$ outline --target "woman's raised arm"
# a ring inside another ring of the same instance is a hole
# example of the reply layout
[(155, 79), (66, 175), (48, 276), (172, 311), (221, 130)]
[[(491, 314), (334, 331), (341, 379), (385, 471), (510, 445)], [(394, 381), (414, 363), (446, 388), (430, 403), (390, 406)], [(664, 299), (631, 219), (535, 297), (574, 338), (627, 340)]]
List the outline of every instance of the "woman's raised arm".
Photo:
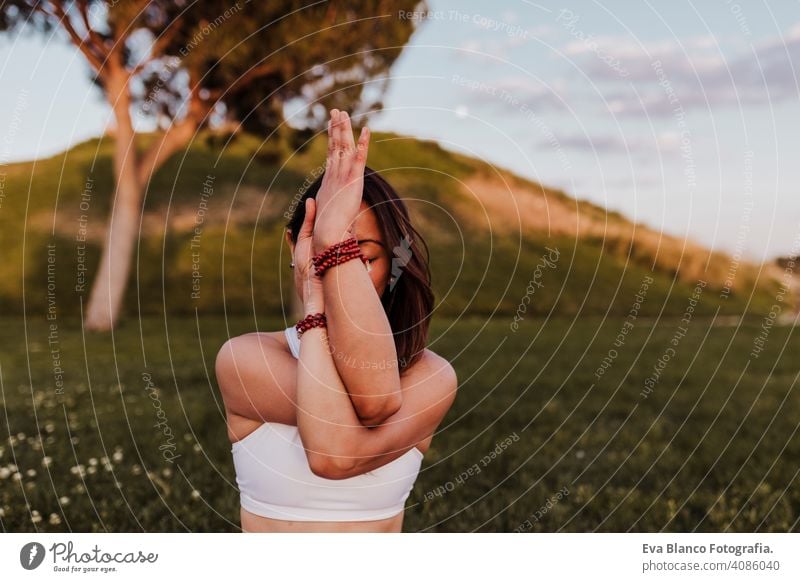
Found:
[[(390, 462), (433, 433), (452, 402), (456, 386), (455, 375), (448, 363), (433, 354), (414, 365), (413, 372), (404, 376), (410, 398), (403, 398), (403, 405), (386, 424), (371, 428), (363, 425), (334, 362), (326, 328), (314, 327), (302, 333), (296, 378), (297, 425), (312, 471), (327, 478), (336, 479), (361, 474)], [(304, 316), (320, 312), (329, 313), (329, 305), (320, 279), (308, 265), (308, 239), (316, 211), (315, 201), (309, 198), (306, 203), (306, 215), (295, 251), (301, 286)], [(337, 267), (361, 262), (352, 260)]]
[[(334, 363), (361, 420), (367, 426), (380, 424), (400, 408), (402, 401), (398, 359), (391, 327), (372, 280), (361, 261), (352, 260), (330, 269), (322, 276), (328, 329), (327, 336)], [(365, 126), (356, 145), (354, 142), (349, 115), (333, 109), (328, 127), (328, 156), (323, 181), (316, 198), (316, 221), (313, 231), (312, 245), (314, 253), (319, 253), (331, 245), (350, 237), (362, 200), (365, 168), (369, 142), (369, 131)]]

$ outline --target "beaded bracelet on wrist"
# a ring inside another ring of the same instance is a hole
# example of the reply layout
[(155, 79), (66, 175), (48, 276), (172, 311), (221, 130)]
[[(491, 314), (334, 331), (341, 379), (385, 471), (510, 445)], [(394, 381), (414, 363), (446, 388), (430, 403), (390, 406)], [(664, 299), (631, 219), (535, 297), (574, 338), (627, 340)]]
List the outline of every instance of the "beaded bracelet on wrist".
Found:
[(348, 254), (356, 251), (359, 249), (356, 238), (352, 236), (344, 240), (329, 246), (319, 253), (312, 257), (312, 261), (315, 266), (319, 266), (328, 259), (338, 254)]
[(298, 338), (306, 331), (315, 327), (327, 327), (327, 322), (324, 313), (316, 313), (308, 315), (296, 323), (295, 328), (297, 331)]
[(330, 268), (351, 260), (357, 258), (361, 259), (365, 263), (369, 260), (362, 253), (355, 237), (351, 237), (328, 247), (323, 251), (312, 257), (312, 262), (315, 268), (315, 272), (319, 277)]

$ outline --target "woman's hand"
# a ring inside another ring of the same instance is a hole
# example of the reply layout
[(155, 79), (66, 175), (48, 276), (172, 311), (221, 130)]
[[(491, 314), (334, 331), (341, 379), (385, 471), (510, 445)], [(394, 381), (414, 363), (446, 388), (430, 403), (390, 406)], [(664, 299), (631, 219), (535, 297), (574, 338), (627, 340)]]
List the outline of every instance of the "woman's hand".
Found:
[(324, 303), (322, 283), (321, 278), (317, 276), (311, 260), (313, 255), (312, 242), (316, 211), (316, 201), (310, 197), (305, 200), (305, 214), (304, 221), (299, 231), (294, 250), (295, 276), (301, 290), (301, 298), (303, 306), (303, 316), (316, 313), (324, 313)]
[(320, 252), (329, 246), (347, 238), (352, 235), (352, 229), (362, 201), (364, 181), (363, 177), (369, 144), (369, 128), (363, 127), (357, 145), (354, 141), (349, 116), (346, 112), (333, 109), (328, 125), (328, 151), (325, 171), (320, 189), (316, 197), (318, 209), (318, 217), (313, 229), (313, 252)]

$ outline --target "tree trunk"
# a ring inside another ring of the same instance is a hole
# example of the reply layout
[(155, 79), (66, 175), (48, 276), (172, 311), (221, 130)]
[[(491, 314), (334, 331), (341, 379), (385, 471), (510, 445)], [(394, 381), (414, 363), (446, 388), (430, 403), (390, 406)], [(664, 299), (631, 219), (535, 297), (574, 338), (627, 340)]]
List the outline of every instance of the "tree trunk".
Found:
[(118, 320), (131, 265), (134, 246), (138, 238), (139, 217), (142, 210), (142, 184), (138, 177), (138, 165), (134, 130), (130, 114), (130, 98), (125, 71), (110, 74), (108, 97), (113, 106), (117, 127), (114, 152), (114, 172), (116, 184), (101, 261), (94, 280), (85, 316), (84, 328), (95, 331), (105, 331), (111, 329)]
[(113, 63), (107, 77), (106, 96), (112, 105), (117, 125), (117, 132), (114, 151), (114, 172), (116, 186), (106, 238), (98, 271), (95, 278), (86, 312), (84, 324), (85, 329), (96, 331), (106, 331), (114, 327), (119, 319), (123, 299), (128, 282), (134, 247), (138, 239), (138, 227), (142, 210), (143, 191), (155, 171), (173, 154), (188, 143), (204, 118), (204, 104), (197, 96), (196, 84), (190, 96), (187, 114), (183, 120), (170, 126), (161, 139), (154, 142), (141, 158), (137, 155), (134, 130), (130, 114), (129, 73), (119, 63)]

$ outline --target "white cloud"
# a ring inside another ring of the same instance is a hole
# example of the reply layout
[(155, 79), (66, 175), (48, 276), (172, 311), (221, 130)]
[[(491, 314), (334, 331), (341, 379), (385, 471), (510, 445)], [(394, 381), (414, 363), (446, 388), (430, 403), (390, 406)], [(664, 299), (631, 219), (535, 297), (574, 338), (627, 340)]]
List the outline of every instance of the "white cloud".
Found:
[(556, 78), (549, 86), (538, 80), (520, 75), (513, 75), (494, 80), (488, 79), (461, 79), (459, 90), (466, 101), (480, 106), (493, 105), (512, 115), (517, 114), (523, 114), (525, 110), (531, 111), (561, 109), (565, 107), (564, 99), (568, 96), (568, 84), (563, 78)]
[(516, 12), (512, 10), (504, 10), (501, 14), (501, 19), (505, 22), (512, 24), (516, 23), (518, 20), (518, 16)]
[[(627, 135), (608, 134), (597, 136), (592, 136), (584, 134), (574, 134), (562, 136), (557, 136), (559, 144), (565, 148), (593, 152), (599, 155), (604, 154), (623, 154), (631, 156), (657, 156), (661, 154), (671, 154), (679, 151), (680, 141), (679, 135), (674, 132), (663, 132), (657, 136)], [(545, 139), (536, 144), (538, 148), (552, 149), (552, 143)]]
[[(752, 49), (728, 58), (723, 56), (714, 37), (703, 36), (677, 41), (661, 41), (638, 46), (629, 39), (609, 37), (598, 40), (600, 48), (619, 60), (629, 74), (623, 78), (604, 63), (589, 54), (590, 50), (575, 43), (568, 45), (575, 54), (584, 55), (581, 61), (588, 76), (596, 82), (626, 83), (624, 89), (606, 95), (611, 113), (655, 116), (668, 115), (675, 110), (676, 102), (670, 102), (669, 91), (673, 93), (682, 108), (767, 104), (798, 98), (800, 79), (800, 23), (792, 26), (783, 38), (775, 38), (753, 45)], [(630, 88), (630, 81), (636, 83), (636, 88), (642, 99), (641, 104)]]

